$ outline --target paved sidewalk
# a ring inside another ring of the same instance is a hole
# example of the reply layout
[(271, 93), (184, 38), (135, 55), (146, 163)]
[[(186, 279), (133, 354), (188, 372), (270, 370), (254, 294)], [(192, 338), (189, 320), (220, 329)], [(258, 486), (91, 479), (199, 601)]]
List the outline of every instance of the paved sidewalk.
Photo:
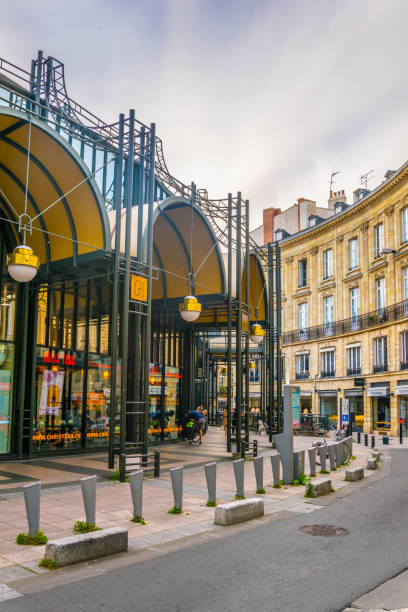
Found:
[(342, 612), (381, 612), (385, 611), (396, 612), (408, 612), (408, 570), (401, 573), (397, 576), (387, 581), (370, 592), (354, 601), (351, 608), (347, 608)]
[[(96, 522), (99, 527), (123, 526), (129, 530), (129, 551), (136, 551), (216, 529), (229, 529), (214, 525), (214, 509), (206, 506), (207, 490), (203, 466), (190, 467), (199, 456), (206, 462), (214, 457), (210, 448), (216, 448), (220, 435), (216, 430), (207, 437), (208, 442), (193, 450), (200, 454), (192, 458), (188, 446), (181, 450), (191, 462), (184, 471), (183, 515), (167, 514), (173, 503), (170, 476), (168, 472), (157, 479), (145, 479), (144, 484), (143, 515), (148, 524), (140, 525), (131, 522), (132, 506), (129, 484), (105, 480), (97, 483), (97, 507)], [(27, 531), (26, 516), (22, 492), (14, 490), (0, 493), (2, 516), (0, 527), (0, 601), (14, 596), (6, 588), (8, 582), (46, 571), (38, 567), (38, 561), (43, 557), (45, 547), (18, 546), (15, 542), (18, 532)], [(79, 483), (63, 485), (61, 480), (58, 487), (43, 488), (41, 502), (41, 528), (50, 539), (72, 535), (72, 529), (76, 520), (84, 520), (83, 502)], [(271, 465), (268, 457), (274, 450), (260, 446), (264, 459), (265, 514), (269, 515), (283, 512), (310, 513), (331, 501), (332, 495), (313, 500), (304, 497), (305, 486), (285, 486), (280, 489), (273, 489)], [(236, 492), (232, 463), (224, 454), (217, 466), (217, 498), (219, 503), (233, 500)], [(344, 481), (344, 466), (329, 475), (337, 496), (358, 485)], [(245, 461), (245, 491), (247, 496), (255, 495), (256, 487), (253, 462)], [(351, 464), (356, 467), (363, 466), (371, 450), (354, 444), (355, 459)], [(299, 437), (295, 439), (295, 448), (308, 448), (311, 443), (311, 438)], [(82, 457), (76, 457), (77, 464), (87, 465)], [(366, 476), (370, 477), (377, 472), (366, 471)], [(310, 468), (306, 462), (306, 472)]]

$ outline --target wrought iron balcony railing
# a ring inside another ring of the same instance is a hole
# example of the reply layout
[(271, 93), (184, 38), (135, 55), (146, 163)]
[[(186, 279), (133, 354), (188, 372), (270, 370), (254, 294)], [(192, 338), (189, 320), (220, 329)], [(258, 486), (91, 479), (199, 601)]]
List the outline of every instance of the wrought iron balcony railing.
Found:
[(296, 380), (304, 380), (309, 379), (310, 375), (310, 373), (308, 372), (306, 373), (296, 373)]
[(336, 376), (336, 374), (335, 370), (329, 370), (327, 371), (322, 371), (321, 374), (321, 378), (325, 378), (334, 377)]
[(408, 362), (400, 362), (400, 369), (403, 370), (408, 370)]
[(388, 371), (388, 364), (386, 363), (387, 364), (375, 365), (374, 365), (373, 369), (373, 373), (386, 372)]
[(361, 367), (357, 367), (359, 368), (348, 368), (347, 371), (347, 376), (353, 376), (360, 375), (361, 373)]
[(286, 345), (295, 343), (301, 341), (308, 341), (330, 336), (335, 336), (344, 334), (377, 326), (381, 324), (402, 319), (408, 317), (408, 299), (401, 302), (361, 315), (353, 315), (352, 317), (331, 323), (285, 332), (282, 335), (282, 343)]

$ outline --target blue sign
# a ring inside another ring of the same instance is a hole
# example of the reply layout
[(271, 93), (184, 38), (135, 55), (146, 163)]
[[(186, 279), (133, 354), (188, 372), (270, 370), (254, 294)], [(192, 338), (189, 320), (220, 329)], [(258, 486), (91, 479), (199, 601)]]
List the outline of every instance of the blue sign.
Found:
[(343, 414), (342, 417), (342, 422), (348, 423), (349, 421), (349, 415), (347, 414)]

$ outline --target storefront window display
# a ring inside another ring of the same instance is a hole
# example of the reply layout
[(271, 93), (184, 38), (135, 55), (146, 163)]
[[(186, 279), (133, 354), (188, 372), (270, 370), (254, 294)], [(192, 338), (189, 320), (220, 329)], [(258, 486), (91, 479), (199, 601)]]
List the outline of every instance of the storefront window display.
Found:
[[(151, 364), (149, 378), (149, 398), (150, 414), (149, 435), (150, 441), (158, 441), (166, 439), (176, 439), (181, 429), (178, 423), (177, 414), (179, 405), (180, 385), (182, 377), (177, 367), (171, 366), (164, 366)], [(164, 390), (164, 396), (161, 395)], [(163, 371), (164, 380), (162, 376)]]
[(367, 396), (371, 399), (371, 403), (373, 427), (374, 430), (389, 430), (391, 426), (390, 397), (390, 389), (389, 384), (383, 383), (378, 383), (367, 389)]
[(12, 396), (14, 365), (14, 335), (16, 292), (16, 288), (14, 284), (10, 283), (5, 283), (0, 286), (0, 454), (6, 454), (10, 452), (12, 409)]
[(329, 426), (333, 426), (337, 427), (338, 423), (338, 412), (337, 403), (338, 405), (337, 397), (326, 397), (322, 396), (324, 397), (320, 397), (320, 416), (322, 419), (327, 418)]

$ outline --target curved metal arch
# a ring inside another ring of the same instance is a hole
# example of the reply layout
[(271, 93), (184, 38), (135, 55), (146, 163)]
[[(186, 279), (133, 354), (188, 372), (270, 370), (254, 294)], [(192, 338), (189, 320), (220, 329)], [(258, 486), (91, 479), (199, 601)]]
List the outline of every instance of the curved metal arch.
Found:
[[(41, 215), (38, 219), (40, 223), (44, 236), (46, 255), (47, 253), (47, 264), (51, 262), (51, 258), (48, 233), (43, 219)], [(25, 187), (23, 183), (14, 175), (10, 169), (5, 166), (0, 161), (0, 169), (6, 173), (17, 185), (24, 194), (25, 192)], [(29, 190), (27, 190), (27, 198), (31, 204), (36, 213), (36, 214), (40, 214), (40, 210), (35, 200)]]
[[(78, 249), (76, 229), (75, 226), (71, 211), (61, 188), (44, 165), (38, 159), (30, 150), (30, 160), (37, 165), (50, 182), (61, 199), (61, 202), (67, 215), (71, 231), (73, 242), (73, 252), (74, 266), (78, 256)], [(21, 152), (26, 156), (28, 155), (28, 150), (24, 147), (6, 137), (0, 135), (0, 139)]]
[[(251, 257), (255, 257), (255, 264), (258, 271), (261, 277), (262, 285), (262, 290), (261, 294), (263, 299), (265, 303), (265, 319), (266, 321), (268, 310), (268, 300), (266, 280), (263, 267), (259, 258), (256, 251), (250, 251), (248, 255), (248, 261), (246, 257), (242, 257), (242, 270), (241, 285), (244, 280), (244, 275), (248, 270), (248, 265), (250, 266)], [(251, 275), (250, 277), (250, 285), (249, 289), (250, 293), (249, 298), (249, 302), (248, 306), (250, 306), (251, 298), (251, 293), (255, 304), (255, 297), (251, 290)], [(250, 320), (259, 320), (257, 316), (256, 319), (252, 319), (250, 314)]]
[(177, 226), (172, 219), (169, 218), (167, 214), (163, 211), (161, 215), (167, 222), (172, 228), (176, 234), (180, 242), (184, 252), (187, 261), (187, 265), (190, 273), (193, 275), (193, 268), (192, 264), (191, 255), (186, 244), (184, 239), (179, 230)]
[[(159, 206), (154, 210), (152, 224), (153, 227), (160, 214), (168, 208), (174, 208), (178, 206), (183, 206), (192, 207), (194, 212), (200, 217), (208, 231), (211, 239), (216, 248), (214, 250), (219, 265), (221, 280), (221, 287), (222, 295), (226, 295), (226, 283), (224, 262), (219, 247), (219, 242), (209, 221), (202, 210), (188, 199), (184, 197), (171, 196), (160, 202)], [(143, 238), (144, 245), (147, 245), (147, 232), (146, 229)]]
[(159, 263), (161, 271), (163, 282), (163, 291), (164, 295), (162, 299), (167, 300), (167, 280), (162, 260), (159, 252), (154, 242), (153, 243), (153, 247), (154, 253), (155, 253)]

